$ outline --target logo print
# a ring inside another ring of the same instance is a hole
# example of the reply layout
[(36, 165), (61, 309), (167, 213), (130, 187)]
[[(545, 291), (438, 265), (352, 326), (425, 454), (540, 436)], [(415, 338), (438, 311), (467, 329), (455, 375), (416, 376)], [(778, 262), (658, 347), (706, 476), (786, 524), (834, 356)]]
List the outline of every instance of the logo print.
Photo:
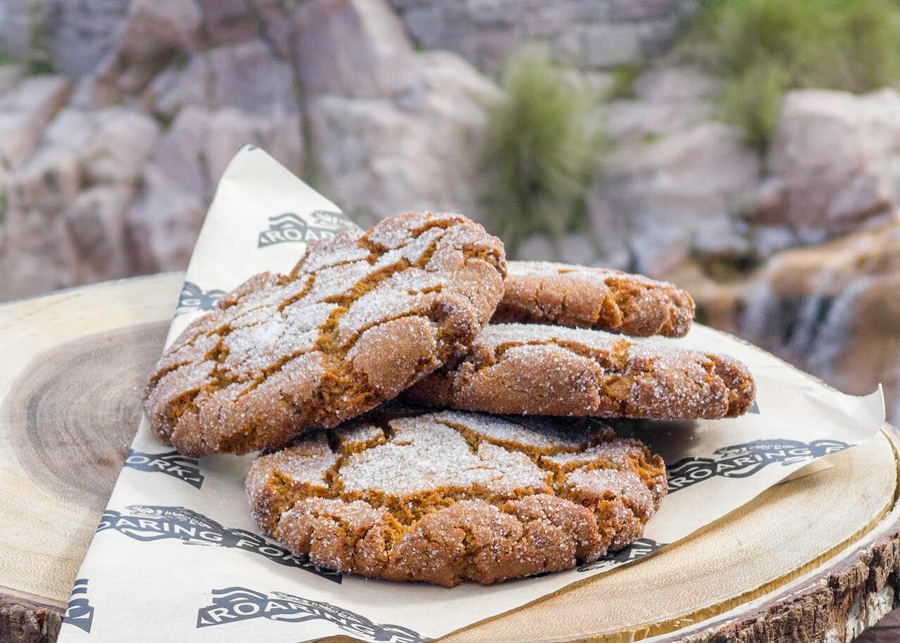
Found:
[(295, 213), (286, 213), (269, 218), (269, 229), (259, 232), (258, 243), (258, 249), (281, 243), (300, 242), (307, 242), (333, 236), (345, 230), (356, 228), (355, 224), (341, 212), (318, 210), (310, 213), (306, 220)]
[(744, 478), (753, 475), (770, 464), (779, 463), (785, 466), (807, 461), (842, 450), (850, 446), (848, 443), (834, 440), (817, 440), (807, 443), (799, 441), (782, 439), (756, 440), (754, 442), (722, 448), (715, 451), (713, 458), (695, 457), (682, 459), (668, 467), (669, 494), (715, 476), (730, 478)]
[(583, 572), (611, 568), (640, 559), (653, 553), (664, 547), (668, 543), (661, 543), (651, 539), (644, 538), (640, 538), (627, 547), (607, 555), (590, 564), (578, 567), (577, 572)]
[(205, 476), (200, 472), (197, 460), (183, 456), (176, 451), (172, 451), (160, 454), (144, 453), (130, 448), (124, 466), (140, 471), (152, 473), (156, 472), (163, 473), (181, 480), (195, 487), (200, 490)]
[(180, 506), (162, 506), (132, 505), (127, 508), (129, 513), (125, 514), (112, 510), (105, 511), (96, 532), (113, 530), (138, 541), (146, 542), (167, 539), (179, 540), (186, 544), (233, 548), (260, 555), (275, 563), (291, 567), (297, 567), (337, 583), (341, 583), (342, 575), (338, 572), (319, 567), (250, 531), (228, 528), (201, 514)]
[(64, 616), (64, 622), (73, 625), (86, 632), (90, 633), (95, 608), (90, 605), (87, 595), (87, 591), (88, 579), (76, 579), (67, 609)]
[(176, 316), (185, 313), (199, 311), (208, 311), (214, 309), (225, 293), (225, 290), (215, 289), (204, 291), (196, 284), (187, 280), (182, 287), (175, 314)]
[(256, 618), (264, 618), (280, 622), (295, 623), (318, 619), (327, 621), (349, 632), (367, 637), (372, 640), (399, 643), (418, 643), (429, 640), (402, 626), (377, 624), (354, 612), (323, 602), (308, 599), (281, 592), (261, 593), (240, 586), (212, 590), (213, 604), (198, 610), (197, 628), (206, 627)]

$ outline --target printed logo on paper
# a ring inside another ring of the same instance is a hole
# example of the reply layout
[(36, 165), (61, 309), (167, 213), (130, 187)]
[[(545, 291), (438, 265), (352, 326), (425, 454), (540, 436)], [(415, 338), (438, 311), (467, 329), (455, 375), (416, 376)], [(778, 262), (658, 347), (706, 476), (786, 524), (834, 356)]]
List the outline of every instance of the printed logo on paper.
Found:
[(326, 602), (316, 601), (281, 592), (264, 593), (241, 587), (212, 589), (212, 605), (201, 608), (198, 612), (197, 628), (206, 627), (259, 618), (288, 623), (296, 623), (314, 620), (324, 620), (350, 633), (367, 637), (371, 640), (399, 643), (418, 643), (430, 640), (407, 628), (394, 625), (375, 623), (361, 615)]
[(356, 228), (355, 224), (341, 212), (335, 211), (315, 210), (305, 219), (294, 213), (286, 213), (269, 217), (269, 228), (260, 232), (258, 239), (258, 249), (283, 243), (296, 243), (313, 241), (334, 236), (342, 231)]
[(190, 281), (186, 281), (182, 288), (175, 313), (176, 316), (184, 313), (203, 311), (209, 311), (214, 309), (225, 294), (225, 290), (215, 289), (205, 291), (198, 285)]
[(246, 530), (228, 528), (203, 515), (180, 506), (164, 506), (132, 505), (127, 508), (127, 513), (110, 510), (105, 511), (96, 532), (112, 530), (139, 541), (146, 542), (167, 539), (181, 541), (186, 544), (231, 548), (245, 551), (262, 556), (275, 563), (291, 567), (297, 567), (337, 583), (341, 583), (341, 573), (311, 564), (306, 558), (302, 558), (254, 533)]
[(90, 634), (94, 613), (94, 607), (90, 605), (89, 599), (87, 593), (88, 579), (76, 579), (69, 602), (65, 613), (63, 622), (74, 626)]
[(156, 454), (137, 451), (130, 448), (124, 466), (139, 471), (151, 473), (161, 473), (178, 479), (198, 489), (202, 487), (204, 477), (199, 468), (198, 460), (186, 457), (173, 450), (165, 453)]
[(650, 539), (644, 538), (640, 538), (627, 547), (602, 557), (593, 563), (576, 568), (578, 572), (584, 572), (611, 568), (640, 559), (653, 553), (664, 547), (668, 543), (663, 543)]
[(713, 477), (734, 478), (744, 478), (754, 475), (770, 464), (780, 463), (783, 467), (808, 461), (842, 450), (852, 445), (836, 440), (815, 440), (808, 443), (800, 441), (780, 439), (752, 441), (748, 443), (726, 447), (716, 450), (713, 458), (695, 457), (683, 459), (667, 467), (669, 494)]

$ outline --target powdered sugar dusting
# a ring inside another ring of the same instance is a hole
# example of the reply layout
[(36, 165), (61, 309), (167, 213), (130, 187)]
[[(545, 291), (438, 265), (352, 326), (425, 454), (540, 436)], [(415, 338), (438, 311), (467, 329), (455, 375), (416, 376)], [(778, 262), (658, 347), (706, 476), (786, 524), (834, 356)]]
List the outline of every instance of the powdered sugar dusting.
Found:
[[(248, 414), (201, 413), (199, 426), (193, 423), (189, 432), (205, 431), (211, 439), (182, 440), (173, 432), (173, 444), (190, 456), (205, 455), (204, 448), (226, 449), (238, 453), (281, 446), (303, 427), (314, 425), (328, 427), (367, 411), (451, 358), (485, 324), (501, 295), (505, 264), (501, 242), (461, 215), (404, 214), (384, 220), (366, 234), (343, 234), (310, 244), (290, 276), (265, 273), (255, 276), (224, 297), (224, 306), (190, 326), (185, 341), (175, 341), (176, 350), (186, 349), (177, 362), (164, 355), (149, 388), (185, 378), (164, 377), (170, 371), (188, 369), (199, 353), (189, 346), (210, 345), (199, 357), (216, 362), (215, 377), (203, 381), (204, 392), (187, 391), (197, 406), (207, 403), (215, 391), (241, 382), (241, 405), (260, 404), (263, 408)], [(365, 352), (384, 351), (403, 361), (394, 371), (379, 368), (384, 359), (362, 360), (355, 346), (364, 337)], [(162, 420), (168, 409), (156, 414), (151, 406), (168, 398), (146, 393), (148, 415), (162, 436), (172, 430)], [(327, 355), (317, 369), (301, 369), (294, 361), (308, 352)], [(450, 255), (441, 273), (425, 270), (420, 265), (442, 253)], [(462, 228), (471, 242), (466, 246), (444, 242), (445, 237), (458, 237)], [(477, 304), (469, 302), (467, 295), (477, 288), (486, 293)], [(482, 246), (493, 248), (493, 262), (481, 256)], [(389, 322), (391, 328), (377, 334), (365, 332)], [(185, 391), (171, 391), (168, 395), (182, 398)], [(293, 369), (289, 376), (281, 372), (290, 363)], [(214, 418), (229, 417), (229, 424)], [(406, 316), (410, 322), (395, 323)]]
[(642, 275), (622, 272), (618, 270), (595, 267), (575, 265), (551, 262), (527, 261), (508, 261), (508, 277), (546, 277), (564, 275), (568, 278), (586, 282), (605, 283), (608, 278), (623, 278), (633, 282), (650, 286), (675, 287), (670, 282), (654, 280)]
[[(337, 463), (323, 474), (331, 483), (326, 490), (318, 483), (325, 468), (320, 437), (308, 456), (301, 456), (302, 444), (288, 450), (297, 461), (288, 465), (281, 454), (259, 458), (247, 486), (258, 523), (297, 553), (340, 570), (395, 580), (423, 580), (451, 587), (467, 578), (488, 584), (512, 577), (570, 568), (579, 562), (595, 560), (609, 549), (623, 547), (641, 535), (644, 523), (655, 511), (666, 490), (663, 462), (636, 442), (617, 439), (599, 424), (593, 438), (601, 442), (578, 452), (566, 452), (572, 445), (568, 438), (555, 445), (552, 435), (569, 435), (553, 423), (537, 437), (515, 419), (460, 412), (429, 413), (397, 408), (383, 409), (372, 416), (378, 422), (361, 420), (332, 429), (330, 443)], [(548, 466), (534, 445), (550, 453), (564, 453), (567, 467)], [(266, 483), (259, 482), (267, 467), (273, 472)], [(302, 471), (308, 459), (311, 471)]]
[(462, 489), (476, 487), (501, 491), (525, 487), (547, 488), (547, 473), (542, 472), (528, 457), (484, 444), (475, 453), (458, 431), (428, 418), (395, 420), (393, 424), (395, 432), (390, 442), (351, 456), (340, 472), (345, 490), (350, 492), (377, 491), (396, 496), (410, 495), (437, 489)]
[(453, 369), (434, 374), (406, 393), (411, 400), (463, 409), (505, 413), (670, 419), (695, 418), (714, 419), (741, 414), (748, 409), (755, 392), (750, 373), (744, 365), (730, 357), (680, 348), (676, 340), (661, 338), (632, 338), (597, 330), (535, 324), (488, 324), (474, 343), (467, 357)]

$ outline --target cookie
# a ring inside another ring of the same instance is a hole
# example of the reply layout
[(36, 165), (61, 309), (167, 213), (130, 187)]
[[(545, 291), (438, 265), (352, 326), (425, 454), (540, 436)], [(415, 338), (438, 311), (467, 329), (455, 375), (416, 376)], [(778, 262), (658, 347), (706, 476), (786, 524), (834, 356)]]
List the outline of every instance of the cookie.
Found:
[(262, 273), (225, 295), (218, 309), (192, 323), (161, 357), (146, 389), (143, 403), (153, 431), (184, 455), (196, 457), (215, 452), (243, 453), (281, 446), (310, 425), (332, 427), (391, 398), (423, 376), (464, 352), (490, 318), (502, 294), (505, 265), (503, 244), (477, 224), (458, 214), (407, 213), (385, 219), (364, 234), (348, 232), (310, 245), (290, 275)]
[(674, 342), (652, 338), (629, 338), (601, 331), (532, 324), (489, 324), (474, 343), (470, 352), (461, 362), (432, 374), (405, 392), (406, 399), (430, 405), (488, 412), (658, 419), (716, 419), (741, 415), (751, 406), (756, 392), (752, 376), (744, 365), (730, 357), (675, 348)]
[(663, 461), (636, 440), (619, 438), (600, 421), (580, 418), (512, 418), (454, 411), (433, 412), (374, 412), (373, 414), (329, 430), (314, 430), (283, 450), (257, 458), (245, 482), (254, 518), (260, 528), (299, 556), (308, 556), (313, 563), (340, 571), (396, 581), (421, 581), (450, 587), (468, 579), (485, 585), (512, 578), (568, 569), (595, 560), (638, 539), (668, 489)]
[(695, 313), (694, 302), (688, 293), (672, 284), (614, 270), (546, 262), (531, 262), (509, 261), (505, 293), (492, 319), (493, 323), (542, 323), (603, 330), (634, 336), (662, 335), (675, 337), (687, 334)]

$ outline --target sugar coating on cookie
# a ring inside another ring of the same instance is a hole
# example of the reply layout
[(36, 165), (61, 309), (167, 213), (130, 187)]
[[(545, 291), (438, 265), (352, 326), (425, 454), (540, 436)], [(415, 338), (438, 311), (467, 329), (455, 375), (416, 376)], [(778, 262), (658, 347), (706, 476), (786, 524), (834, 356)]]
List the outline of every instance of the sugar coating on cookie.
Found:
[(465, 358), (458, 363), (429, 375), (404, 393), (405, 398), (416, 403), (495, 413), (513, 413), (657, 419), (717, 419), (741, 415), (749, 409), (755, 396), (755, 383), (745, 364), (727, 356), (677, 348), (675, 341), (651, 338), (630, 338), (602, 331), (533, 324), (489, 324), (482, 332)]
[(574, 418), (508, 418), (456, 411), (378, 412), (335, 428), (306, 434), (290, 447), (256, 459), (245, 483), (257, 525), (297, 555), (306, 556), (314, 563), (340, 571), (397, 581), (422, 581), (450, 587), (468, 579), (485, 584), (545, 572), (565, 570), (626, 546), (641, 536), (645, 524), (656, 511), (667, 488), (663, 461), (637, 440), (621, 439), (599, 421)]
[(502, 242), (460, 214), (407, 213), (385, 219), (364, 234), (347, 232), (310, 245), (290, 275), (263, 273), (252, 278), (225, 296), (218, 309), (192, 323), (161, 357), (144, 393), (144, 405), (152, 428), (162, 440), (171, 442), (182, 454), (196, 457), (215, 452), (242, 453), (281, 446), (310, 425), (329, 427), (367, 411), (451, 359), (463, 354), (488, 320), (502, 295), (505, 264)]
[(505, 286), (505, 294), (494, 314), (492, 323), (539, 323), (598, 329), (634, 336), (682, 336), (689, 331), (695, 312), (694, 302), (688, 293), (670, 283), (616, 270), (548, 262), (509, 261)]

